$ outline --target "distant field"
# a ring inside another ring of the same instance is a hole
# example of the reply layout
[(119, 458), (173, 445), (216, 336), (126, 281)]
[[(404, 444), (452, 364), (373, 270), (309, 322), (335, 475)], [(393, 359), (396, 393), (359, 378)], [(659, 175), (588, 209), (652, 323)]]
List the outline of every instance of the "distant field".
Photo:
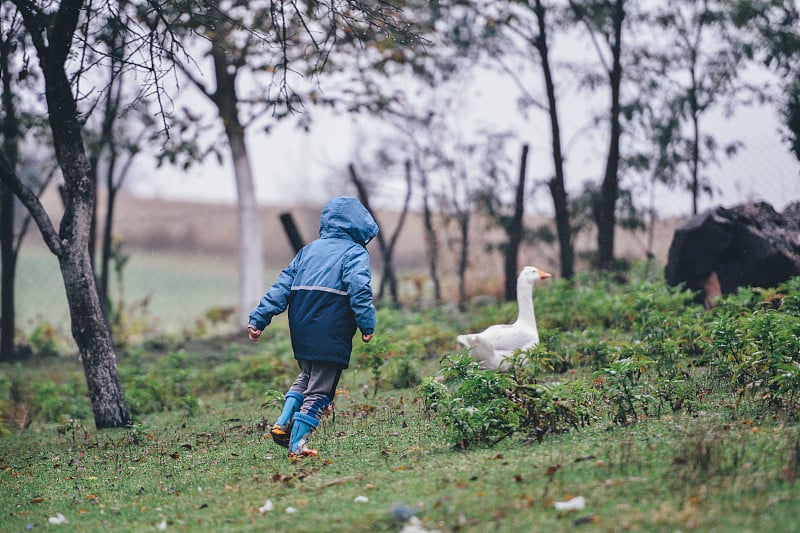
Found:
[[(236, 258), (214, 258), (162, 252), (156, 253), (138, 252), (132, 255), (124, 271), (123, 297), (126, 305), (132, 306), (147, 299), (146, 311), (156, 326), (166, 332), (178, 332), (188, 328), (210, 308), (235, 306), (238, 298), (238, 281)], [(29, 246), (20, 254), (17, 284), (17, 299), (18, 327), (28, 334), (44, 319), (65, 334), (69, 334), (69, 315), (62, 281), (56, 259), (43, 248)], [(119, 295), (120, 285), (113, 279), (111, 290), (115, 300)]]
[[(128, 307), (147, 299), (146, 309), (156, 330), (167, 333), (187, 330), (210, 309), (235, 306), (238, 299), (238, 268), (235, 207), (230, 205), (214, 205), (141, 199), (122, 195), (116, 215), (115, 231), (130, 259), (124, 270), (124, 300)], [(20, 253), (17, 283), (17, 326), (28, 336), (44, 319), (70, 338), (67, 305), (60, 273), (56, 260), (44, 247), (34, 228)], [(291, 258), (293, 254), (279, 221), (280, 212), (291, 212), (306, 243), (317, 236), (320, 206), (261, 206), (266, 265), (265, 290)], [(469, 294), (498, 294), (502, 287), (502, 260), (498, 253), (487, 253), (485, 246), (488, 241), (499, 242), (497, 231), (487, 231), (485, 222), (476, 220), (471, 231), (471, 250), (467, 289)], [(426, 275), (427, 271), (421, 219), (416, 213), (408, 218), (398, 241), (394, 257), (401, 283), (401, 298), (415, 299), (411, 275)], [(452, 297), (456, 290), (454, 261), (458, 250), (452, 235), (455, 227), (443, 225), (440, 230), (440, 270), (446, 298)], [(558, 252), (554, 244), (539, 242), (522, 247), (520, 264), (532, 264), (558, 275)], [(646, 234), (618, 231), (616, 246), (617, 256), (634, 260), (646, 258), (647, 238)], [(655, 232), (653, 249), (657, 263), (664, 264), (677, 220), (660, 222)], [(378, 212), (381, 229), (388, 240), (395, 230), (398, 214), (391, 212)], [(377, 292), (382, 266), (379, 247), (376, 242), (369, 247)], [(592, 235), (584, 233), (575, 239), (576, 250), (592, 250), (596, 246)], [(48, 196), (45, 203), (51, 213), (57, 212), (58, 201)], [(116, 280), (112, 280), (112, 298), (120, 297)], [(543, 222), (535, 217), (527, 222), (531, 228)], [(584, 260), (579, 260), (578, 270), (587, 268)]]

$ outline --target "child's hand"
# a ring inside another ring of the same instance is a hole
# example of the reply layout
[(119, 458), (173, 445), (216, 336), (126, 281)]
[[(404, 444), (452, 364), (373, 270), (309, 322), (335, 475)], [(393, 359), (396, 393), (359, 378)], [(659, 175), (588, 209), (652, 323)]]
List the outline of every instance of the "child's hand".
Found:
[(373, 336), (373, 334), (362, 334), (362, 341), (366, 343), (369, 343)]
[(258, 341), (262, 332), (262, 330), (258, 330), (252, 327), (253, 326), (248, 326), (248, 331), (249, 339), (252, 341)]

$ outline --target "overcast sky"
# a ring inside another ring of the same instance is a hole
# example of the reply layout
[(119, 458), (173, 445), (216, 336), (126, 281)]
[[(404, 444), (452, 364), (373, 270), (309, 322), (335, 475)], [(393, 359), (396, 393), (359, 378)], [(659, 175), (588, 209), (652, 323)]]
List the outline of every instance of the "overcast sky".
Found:
[[(347, 165), (364, 152), (364, 145), (381, 134), (372, 123), (314, 111), (315, 126), (310, 133), (300, 132), (289, 121), (275, 125), (268, 136), (253, 127), (247, 133), (259, 203), (280, 204), (303, 202), (321, 205), (330, 195), (343, 193)], [(800, 200), (800, 164), (780, 138), (777, 112), (774, 106), (756, 108), (740, 108), (732, 118), (719, 113), (703, 118), (704, 131), (715, 135), (720, 146), (738, 139), (745, 147), (731, 160), (724, 159), (717, 165), (705, 170), (718, 189), (713, 197), (703, 196), (700, 201), (700, 209), (752, 200), (764, 200), (780, 211), (791, 201)], [(516, 159), (524, 142), (530, 145), (528, 182), (547, 179), (552, 173), (548, 118), (544, 115), (524, 117), (517, 107), (517, 88), (511, 80), (498, 73), (476, 74), (471, 83), (456, 85), (463, 103), (456, 118), (476, 130), (481, 124), (513, 131), (516, 141), (508, 147)], [(587, 127), (593, 114), (605, 104), (604, 96), (598, 92), (589, 95), (561, 86), (559, 110), (565, 147), (567, 191), (574, 194), (580, 191), (586, 179), (599, 180), (606, 154), (605, 127)], [(231, 203), (236, 201), (236, 190), (231, 168), (212, 161), (184, 172), (169, 167), (156, 171), (146, 167), (129, 183), (131, 191), (140, 196)], [(691, 199), (688, 192), (656, 188), (656, 207), (663, 216), (681, 216), (691, 213)], [(552, 209), (552, 202), (546, 189), (539, 189), (530, 208), (546, 213)], [(592, 52), (587, 44), (571, 43), (564, 57), (587, 55)], [(402, 179), (387, 184), (386, 199), (402, 197)], [(189, 98), (193, 110), (209, 106), (203, 99), (184, 90), (180, 98)], [(536, 72), (528, 83), (539, 83)], [(626, 177), (622, 185), (630, 185)], [(640, 202), (647, 202), (648, 193)], [(752, 76), (764, 76), (763, 71)]]

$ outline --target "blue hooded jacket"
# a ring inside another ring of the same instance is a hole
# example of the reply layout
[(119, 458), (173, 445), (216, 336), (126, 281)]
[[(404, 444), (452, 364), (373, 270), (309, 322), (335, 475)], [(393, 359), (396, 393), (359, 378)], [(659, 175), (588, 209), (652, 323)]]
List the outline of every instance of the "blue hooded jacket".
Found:
[(295, 358), (299, 360), (315, 360), (335, 362), (348, 368), (352, 346), (352, 340), (357, 328), (364, 334), (373, 334), (376, 324), (376, 314), (372, 299), (370, 259), (365, 246), (378, 234), (379, 228), (367, 209), (354, 197), (340, 197), (329, 200), (321, 214), (318, 238), (302, 248), (249, 316), (249, 325), (261, 331), (270, 324), (273, 316), (288, 309), (290, 332)]

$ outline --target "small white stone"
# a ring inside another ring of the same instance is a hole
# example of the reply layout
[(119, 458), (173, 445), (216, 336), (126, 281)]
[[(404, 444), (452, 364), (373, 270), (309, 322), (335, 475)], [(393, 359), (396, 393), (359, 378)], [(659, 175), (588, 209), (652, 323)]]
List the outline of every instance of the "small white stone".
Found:
[(554, 502), (553, 505), (556, 510), (561, 511), (567, 511), (580, 510), (584, 509), (586, 505), (586, 499), (582, 496), (577, 496), (567, 501), (561, 502)]
[(54, 517), (49, 517), (48, 521), (52, 524), (56, 524), (57, 525), (67, 523), (67, 519), (60, 513), (56, 513), (58, 514)]
[(272, 511), (274, 508), (273, 504), (269, 498), (261, 508), (258, 509), (261, 514)]

